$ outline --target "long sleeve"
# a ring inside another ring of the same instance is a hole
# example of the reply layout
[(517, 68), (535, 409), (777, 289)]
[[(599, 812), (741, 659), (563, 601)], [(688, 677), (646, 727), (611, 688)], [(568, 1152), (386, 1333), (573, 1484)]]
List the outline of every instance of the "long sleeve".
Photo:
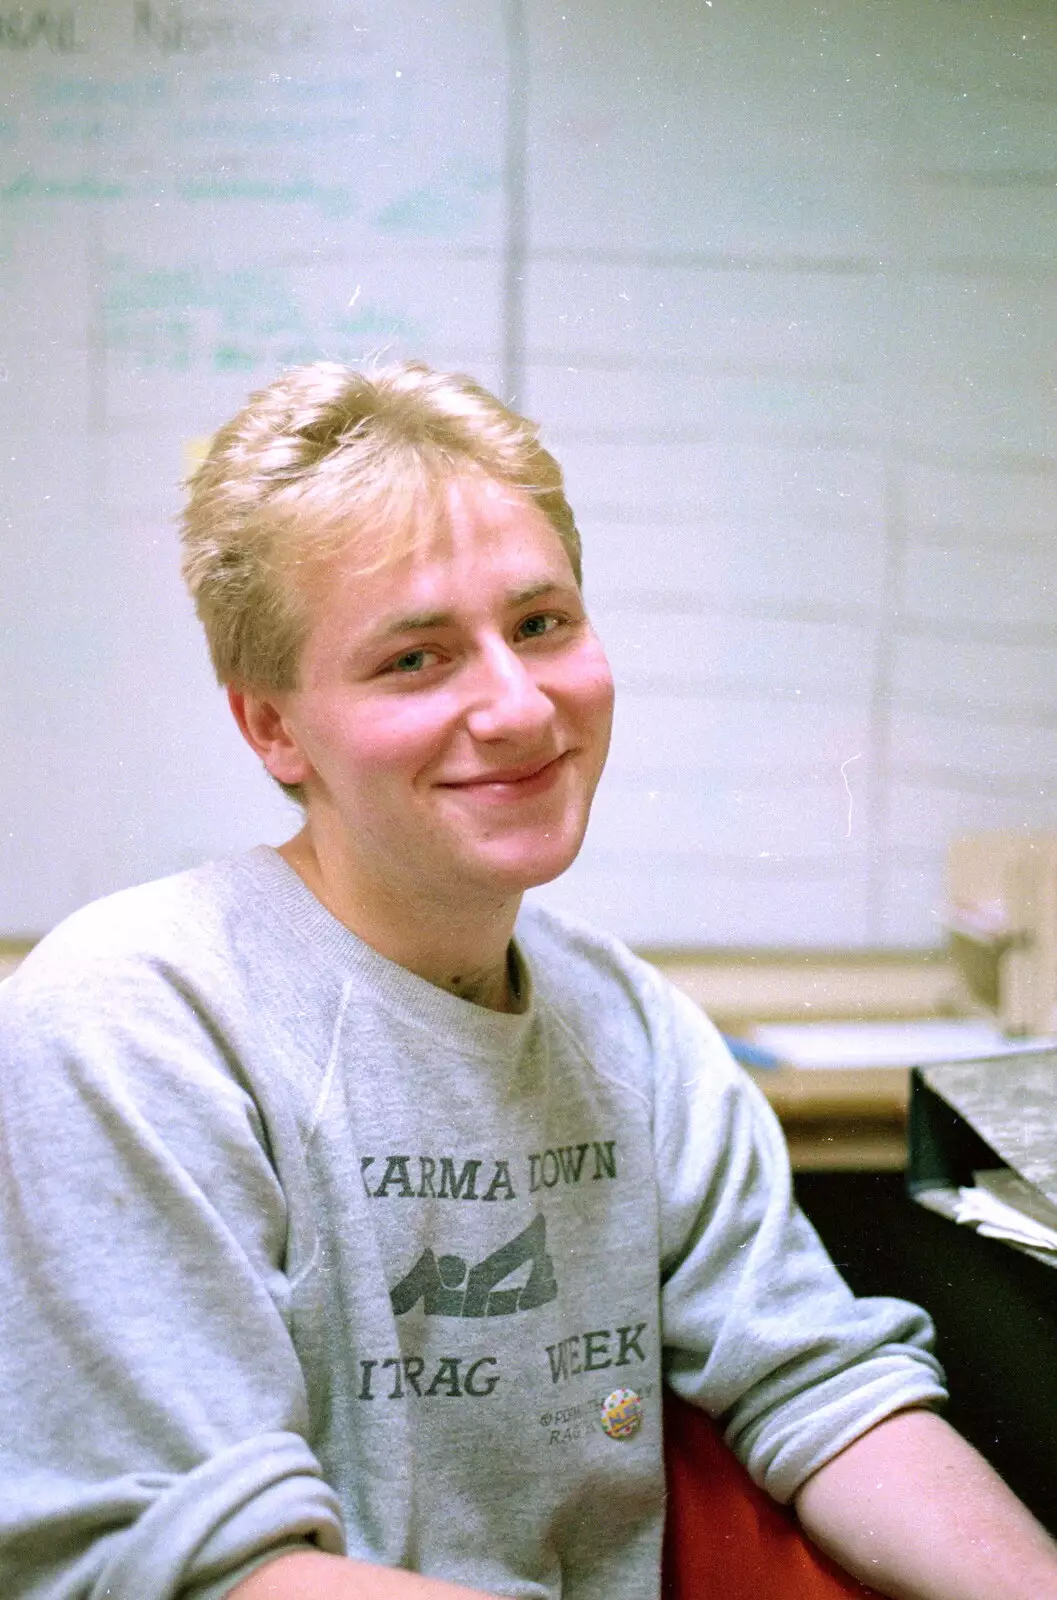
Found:
[(14, 1600), (167, 1600), (185, 1591), (217, 1593), (271, 1550), (307, 1542), (337, 1553), (343, 1549), (340, 1509), (309, 1446), (306, 1388), (286, 1322), (288, 1215), (257, 1108), (227, 1053), (222, 1034), (175, 978), (156, 966), (83, 961), (66, 977), (58, 960), (31, 962), (0, 990), (0, 1430), (0, 1592)]
[(674, 1389), (722, 1421), (728, 1442), (754, 1477), (777, 1500), (788, 1501), (807, 1476), (882, 1418), (908, 1405), (937, 1403), (946, 1397), (940, 1369), (930, 1350), (932, 1331), (928, 1316), (917, 1307), (894, 1299), (855, 1299), (792, 1198), (788, 1158), (780, 1128), (764, 1098), (734, 1063), (716, 1032), (689, 1000), (671, 989), (654, 1014), (656, 1065), (655, 1141), (662, 1210), (662, 1306), (667, 1378)]

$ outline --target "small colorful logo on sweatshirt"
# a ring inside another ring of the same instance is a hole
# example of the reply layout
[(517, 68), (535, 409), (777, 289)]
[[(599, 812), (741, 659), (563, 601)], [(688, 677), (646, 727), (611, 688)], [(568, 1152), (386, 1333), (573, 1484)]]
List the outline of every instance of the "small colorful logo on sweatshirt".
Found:
[(602, 1427), (608, 1436), (617, 1440), (631, 1438), (640, 1430), (643, 1418), (643, 1401), (635, 1391), (627, 1388), (618, 1388), (609, 1394), (601, 1403), (601, 1415)]

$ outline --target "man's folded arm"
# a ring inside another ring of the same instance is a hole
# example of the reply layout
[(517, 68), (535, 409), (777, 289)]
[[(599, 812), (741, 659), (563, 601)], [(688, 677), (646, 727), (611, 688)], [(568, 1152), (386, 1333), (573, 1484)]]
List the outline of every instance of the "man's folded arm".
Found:
[(882, 1594), (898, 1600), (1049, 1600), (1057, 1595), (1057, 1546), (984, 1459), (941, 1418), (922, 1409), (897, 1413), (866, 1433), (808, 1478), (793, 1500), (803, 1529), (842, 1566)]
[(341, 1557), (306, 1550), (288, 1552), (264, 1564), (230, 1591), (225, 1600), (495, 1600), (492, 1596), (441, 1580)]

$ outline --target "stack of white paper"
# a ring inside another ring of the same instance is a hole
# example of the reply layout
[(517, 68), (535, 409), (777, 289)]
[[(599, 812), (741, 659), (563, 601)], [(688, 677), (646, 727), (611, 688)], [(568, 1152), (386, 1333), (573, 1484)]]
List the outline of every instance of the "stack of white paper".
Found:
[(956, 1211), (958, 1221), (976, 1226), (978, 1232), (986, 1236), (1057, 1254), (1057, 1208), (1036, 1188), (1009, 1168), (973, 1172), (974, 1187), (960, 1187)]

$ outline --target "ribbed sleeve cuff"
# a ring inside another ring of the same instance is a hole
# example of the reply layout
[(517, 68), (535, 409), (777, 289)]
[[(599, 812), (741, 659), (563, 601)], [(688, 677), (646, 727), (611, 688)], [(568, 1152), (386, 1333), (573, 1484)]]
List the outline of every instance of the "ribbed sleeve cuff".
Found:
[(320, 1465), (300, 1435), (273, 1431), (242, 1442), (162, 1487), (152, 1505), (125, 1533), (92, 1590), (91, 1600), (173, 1600), (180, 1593), (219, 1594), (258, 1564), (257, 1558), (306, 1542), (331, 1554), (345, 1553), (344, 1531), (338, 1499), (323, 1480)]
[(816, 1385), (738, 1434), (735, 1427), (728, 1430), (727, 1440), (757, 1483), (778, 1502), (788, 1503), (810, 1475), (878, 1423), (899, 1410), (918, 1405), (940, 1405), (947, 1397), (937, 1362), (923, 1351), (915, 1361), (896, 1354), (879, 1355)]

